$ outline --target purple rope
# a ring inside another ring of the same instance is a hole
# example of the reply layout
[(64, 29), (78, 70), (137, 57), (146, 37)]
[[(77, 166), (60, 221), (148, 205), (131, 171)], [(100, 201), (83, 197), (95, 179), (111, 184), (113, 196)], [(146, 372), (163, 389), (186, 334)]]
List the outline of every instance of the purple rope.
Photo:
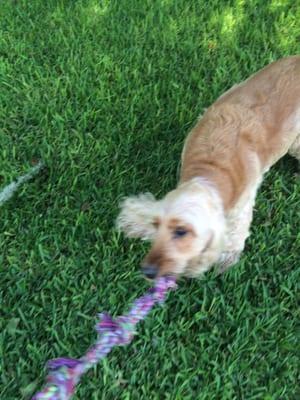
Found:
[(74, 393), (76, 386), (83, 374), (108, 354), (114, 346), (121, 345), (125, 345), (131, 342), (135, 333), (135, 325), (140, 321), (144, 319), (155, 304), (164, 302), (167, 291), (176, 287), (175, 277), (161, 277), (157, 279), (153, 288), (149, 290), (147, 294), (135, 300), (131, 309), (126, 315), (118, 317), (115, 320), (107, 314), (99, 314), (100, 320), (96, 325), (96, 329), (99, 335), (95, 345), (90, 348), (84, 356), (79, 359), (60, 358), (53, 360), (48, 363), (49, 373), (46, 384), (44, 389), (33, 397), (32, 400), (69, 400)]

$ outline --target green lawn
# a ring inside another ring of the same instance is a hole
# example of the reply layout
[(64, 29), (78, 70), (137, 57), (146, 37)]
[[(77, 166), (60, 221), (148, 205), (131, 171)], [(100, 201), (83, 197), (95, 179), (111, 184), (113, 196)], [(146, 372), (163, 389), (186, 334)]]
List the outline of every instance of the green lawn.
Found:
[[(96, 338), (94, 328), (97, 312), (108, 310), (115, 315), (126, 310), (131, 301), (146, 290), (148, 284), (139, 274), (139, 264), (148, 245), (124, 239), (113, 229), (120, 197), (148, 190), (160, 197), (176, 184), (177, 167), (184, 138), (199, 114), (229, 87), (270, 62), (286, 55), (300, 53), (300, 4), (293, 0), (209, 0), (2, 0), (0, 7), (0, 189), (27, 170), (35, 159), (43, 159), (48, 170), (22, 189), (11, 201), (1, 208), (0, 231), (0, 400), (28, 399), (42, 384), (46, 375), (45, 364), (48, 359), (60, 356), (79, 357)], [(133, 343), (127, 347), (114, 350), (105, 361), (83, 379), (74, 398), (78, 400), (181, 400), (296, 400), (300, 398), (299, 252), (300, 246), (300, 187), (296, 161), (286, 156), (267, 176), (259, 193), (251, 236), (244, 255), (237, 266), (219, 278), (210, 272), (201, 280), (182, 280), (177, 291), (170, 295), (164, 307), (155, 309), (141, 326)]]

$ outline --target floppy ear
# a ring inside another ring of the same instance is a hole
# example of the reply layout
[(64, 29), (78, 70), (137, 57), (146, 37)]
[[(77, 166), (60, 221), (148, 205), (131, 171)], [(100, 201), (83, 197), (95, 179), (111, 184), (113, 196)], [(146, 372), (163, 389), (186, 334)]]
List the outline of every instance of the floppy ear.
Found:
[(121, 211), (117, 219), (117, 228), (123, 231), (127, 237), (140, 238), (144, 240), (150, 240), (154, 235), (156, 230), (153, 224), (155, 217), (159, 215), (159, 202), (155, 200), (154, 196), (149, 193), (127, 198), (120, 204)]

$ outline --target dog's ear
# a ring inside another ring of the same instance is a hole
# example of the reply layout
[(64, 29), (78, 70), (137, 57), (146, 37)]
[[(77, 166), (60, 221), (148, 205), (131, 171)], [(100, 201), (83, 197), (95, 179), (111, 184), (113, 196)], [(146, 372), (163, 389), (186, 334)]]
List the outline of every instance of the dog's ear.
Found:
[(125, 233), (125, 235), (129, 237), (140, 238), (144, 240), (151, 240), (153, 237), (156, 231), (154, 224), (153, 224), (155, 217), (159, 215), (159, 201), (156, 201), (152, 194), (147, 193), (138, 196), (126, 198), (120, 205), (121, 211), (117, 219), (117, 228)]

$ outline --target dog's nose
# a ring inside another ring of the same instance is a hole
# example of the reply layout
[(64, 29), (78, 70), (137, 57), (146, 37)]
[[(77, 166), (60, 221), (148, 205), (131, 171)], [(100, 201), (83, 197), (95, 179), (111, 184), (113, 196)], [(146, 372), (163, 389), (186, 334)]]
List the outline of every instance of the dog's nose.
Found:
[(158, 272), (158, 267), (156, 265), (152, 264), (147, 264), (142, 266), (142, 270), (145, 276), (150, 279), (154, 279), (156, 276)]

